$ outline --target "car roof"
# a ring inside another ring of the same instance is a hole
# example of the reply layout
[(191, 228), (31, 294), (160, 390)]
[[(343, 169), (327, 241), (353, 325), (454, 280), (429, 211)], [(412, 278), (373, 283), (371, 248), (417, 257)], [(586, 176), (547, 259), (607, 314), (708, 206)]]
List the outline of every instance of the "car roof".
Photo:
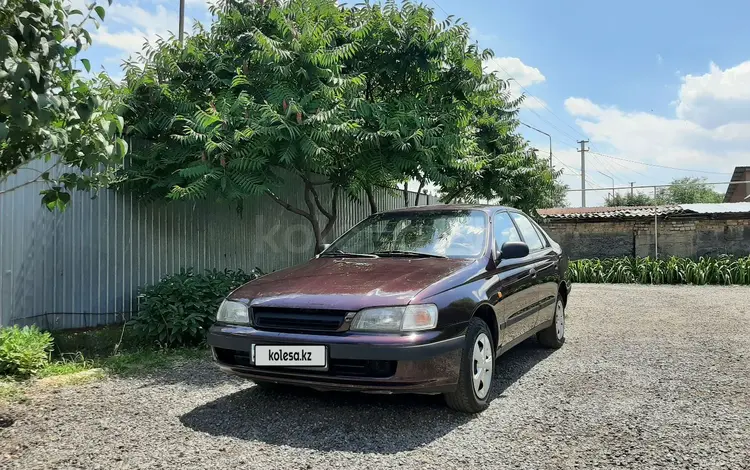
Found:
[(428, 212), (431, 212), (465, 210), (479, 210), (489, 213), (498, 210), (511, 210), (515, 211), (518, 210), (511, 207), (498, 205), (484, 204), (439, 204), (437, 205), (429, 205), (410, 207), (401, 208), (380, 212), (385, 214), (392, 213)]

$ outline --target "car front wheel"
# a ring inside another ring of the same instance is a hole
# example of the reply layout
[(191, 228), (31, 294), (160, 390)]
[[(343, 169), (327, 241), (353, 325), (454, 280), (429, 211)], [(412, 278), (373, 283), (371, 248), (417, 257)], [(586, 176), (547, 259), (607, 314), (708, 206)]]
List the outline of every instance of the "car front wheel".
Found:
[(444, 395), (448, 406), (458, 411), (469, 413), (476, 413), (482, 411), (488, 407), (493, 379), (495, 355), (495, 348), (489, 326), (481, 319), (476, 317), (471, 320), (467, 329), (466, 344), (463, 350), (461, 361), (459, 380), (456, 391)]

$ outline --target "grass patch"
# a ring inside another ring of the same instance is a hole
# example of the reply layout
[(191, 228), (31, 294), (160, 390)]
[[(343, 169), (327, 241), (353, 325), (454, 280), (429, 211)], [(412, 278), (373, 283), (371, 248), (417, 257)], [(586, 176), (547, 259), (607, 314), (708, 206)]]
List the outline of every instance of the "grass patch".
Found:
[(146, 350), (132, 353), (125, 353), (110, 357), (103, 361), (102, 367), (106, 370), (113, 374), (126, 376), (130, 376), (144, 373), (148, 373), (161, 368), (169, 368), (189, 360), (204, 359), (208, 359), (210, 356), (208, 349), (199, 349)]
[(0, 378), (0, 403), (7, 402), (17, 402), (24, 401), (25, 397), (24, 391), (22, 385), (15, 381), (11, 380), (7, 380)]
[(49, 387), (58, 387), (80, 385), (86, 384), (100, 379), (106, 377), (106, 372), (100, 368), (92, 368), (90, 369), (80, 370), (76, 372), (69, 372), (64, 374), (54, 375), (49, 375), (36, 381), (37, 385)]
[(79, 373), (90, 369), (96, 367), (96, 364), (92, 361), (79, 361), (68, 360), (62, 361), (52, 362), (40, 371), (37, 377), (44, 378), (54, 376), (67, 375)]
[(88, 358), (107, 357), (122, 351), (135, 351), (142, 347), (141, 341), (135, 335), (131, 326), (113, 325), (94, 329), (83, 330), (53, 331), (52, 335), (54, 340), (54, 353), (61, 358), (67, 358), (72, 355), (78, 355)]

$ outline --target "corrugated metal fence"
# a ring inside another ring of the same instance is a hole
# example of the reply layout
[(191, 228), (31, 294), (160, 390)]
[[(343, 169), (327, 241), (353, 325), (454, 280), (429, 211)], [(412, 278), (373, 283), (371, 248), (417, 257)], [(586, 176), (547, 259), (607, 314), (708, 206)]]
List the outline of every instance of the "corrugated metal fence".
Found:
[[(247, 271), (257, 266), (268, 273), (306, 261), (312, 254), (314, 241), (309, 222), (300, 216), (290, 213), (268, 198), (257, 198), (246, 205), (241, 215), (232, 207), (211, 202), (183, 203), (162, 202), (144, 203), (132, 194), (106, 190), (93, 197), (87, 193), (74, 193), (72, 202), (64, 213), (51, 213), (41, 206), (39, 192), (42, 184), (32, 184), (0, 195), (0, 325), (37, 323), (40, 327), (51, 329), (81, 328), (119, 322), (129, 318), (136, 309), (137, 290), (183, 268), (208, 269), (240, 268)], [(339, 235), (369, 214), (369, 207), (364, 196), (358, 203), (342, 195), (339, 204), (339, 216), (331, 238)], [(0, 184), (0, 192), (30, 180), (46, 167), (36, 163)], [(380, 211), (404, 206), (403, 195), (381, 191), (376, 196)], [(304, 208), (303, 195), (299, 187), (290, 184), (278, 192), (291, 204)], [(436, 203), (436, 197), (421, 195), (420, 205)], [(326, 204), (331, 200), (331, 191), (321, 187), (321, 197)], [(411, 192), (411, 206), (417, 195)]]

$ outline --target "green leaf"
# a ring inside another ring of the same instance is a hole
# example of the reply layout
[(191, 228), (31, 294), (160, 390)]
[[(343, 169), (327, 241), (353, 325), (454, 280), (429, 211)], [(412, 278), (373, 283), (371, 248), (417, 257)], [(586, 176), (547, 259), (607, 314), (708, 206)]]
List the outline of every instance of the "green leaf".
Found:
[(16, 56), (18, 49), (18, 43), (13, 37), (9, 35), (5, 35), (0, 38), (0, 56)]
[(2, 122), (0, 122), (0, 140), (4, 140), (7, 136), (9, 132), (8, 128), (6, 124)]
[(33, 60), (28, 60), (29, 67), (34, 74), (35, 78), (36, 78), (37, 82), (41, 79), (40, 78), (41, 73), (39, 63)]
[(96, 6), (94, 9), (101, 20), (104, 20), (105, 16), (105, 9), (101, 6)]
[(124, 158), (128, 151), (128, 146), (124, 139), (117, 139), (115, 143), (117, 155), (120, 159)]
[(100, 119), (100, 123), (106, 134), (109, 139), (113, 136), (115, 129), (116, 125), (109, 120), (104, 118)]
[(123, 117), (118, 115), (119, 116), (115, 116), (115, 118), (114, 122), (116, 123), (118, 131), (118, 134), (122, 134), (124, 126), (124, 119)]
[(87, 72), (90, 72), (91, 66), (90, 67), (90, 62), (88, 59), (82, 58), (81, 61), (83, 65)]

